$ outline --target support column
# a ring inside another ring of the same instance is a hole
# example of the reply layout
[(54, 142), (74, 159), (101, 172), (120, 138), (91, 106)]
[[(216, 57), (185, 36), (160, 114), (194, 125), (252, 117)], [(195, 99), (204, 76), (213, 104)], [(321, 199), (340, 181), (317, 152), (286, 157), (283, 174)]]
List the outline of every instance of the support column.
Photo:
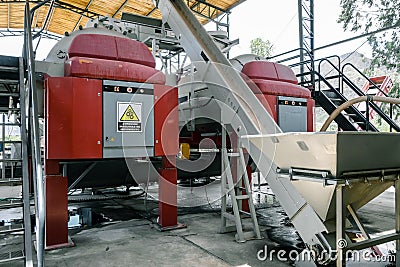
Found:
[(177, 178), (176, 159), (176, 156), (162, 156), (162, 166), (159, 172), (159, 220), (158, 222), (162, 230), (167, 230), (179, 228), (185, 226), (178, 224), (177, 218)]
[[(250, 185), (251, 188), (252, 186), (252, 177), (251, 166), (249, 165), (247, 165), (246, 168), (248, 178)], [(243, 200), (242, 206), (242, 210), (246, 212), (250, 212), (249, 204), (248, 202), (249, 200), (245, 199), (247, 200)], [(243, 190), (242, 195), (247, 195), (248, 192), (244, 191)], [(242, 187), (244, 187), (244, 181), (242, 181)]]
[(46, 210), (46, 227), (45, 233), (46, 237), (45, 248), (46, 250), (72, 246), (74, 245), (68, 237), (68, 179), (59, 173), (59, 165), (58, 161), (46, 160), (45, 165), (45, 176)]
[(345, 248), (347, 243), (343, 240), (345, 240), (345, 222), (346, 218), (345, 215), (345, 211), (343, 195), (343, 185), (337, 185), (336, 192), (336, 243), (337, 259), (336, 266), (339, 267), (345, 266)]

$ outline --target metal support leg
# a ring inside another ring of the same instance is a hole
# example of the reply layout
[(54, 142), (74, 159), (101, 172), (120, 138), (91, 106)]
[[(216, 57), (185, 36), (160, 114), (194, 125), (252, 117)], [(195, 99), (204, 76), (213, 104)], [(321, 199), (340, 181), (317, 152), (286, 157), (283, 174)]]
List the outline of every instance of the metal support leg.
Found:
[(33, 266), (32, 245), (31, 218), (29, 193), (30, 183), (29, 175), (28, 156), (28, 152), (27, 148), (28, 140), (26, 124), (25, 94), (25, 91), (23, 87), (24, 82), (23, 63), (23, 59), (21, 58), (19, 59), (20, 73), (20, 102), (21, 126), (20, 130), (21, 138), (21, 151), (22, 161), (21, 165), (22, 169), (22, 183), (23, 205), (24, 227), (25, 228), (24, 233), (25, 261), (25, 266)]
[(342, 185), (338, 185), (336, 189), (336, 242), (337, 258), (337, 262), (336, 266), (339, 267), (345, 266), (345, 261), (344, 256), (345, 256), (343, 243), (344, 244), (345, 244), (344, 239), (345, 241), (345, 210), (343, 207), (343, 187)]
[[(251, 189), (252, 187), (252, 176), (251, 167), (250, 165), (246, 165), (246, 171), (250, 187)], [(249, 201), (250, 200), (246, 199), (242, 201), (242, 210), (249, 213), (250, 211), (249, 205)], [(242, 194), (243, 195), (251, 194), (251, 192), (249, 192), (243, 191)], [(242, 187), (245, 187), (245, 181), (246, 180), (242, 179)]]
[(179, 224), (177, 220), (177, 177), (176, 160), (176, 156), (175, 155), (171, 156), (162, 156), (162, 167), (159, 171), (159, 222), (160, 230), (163, 231), (185, 227), (187, 225)]
[(348, 205), (347, 208), (350, 213), (350, 214), (353, 218), (362, 234), (365, 239), (371, 239), (370, 236), (367, 231), (366, 231), (364, 226), (357, 215), (355, 211), (351, 205)]
[[(397, 234), (399, 234), (400, 232), (400, 181), (399, 179), (395, 181), (395, 214), (396, 218), (395, 229)], [(396, 241), (396, 267), (400, 267), (400, 241), (398, 238)]]
[(222, 139), (221, 154), (221, 221), (220, 232), (222, 233), (226, 232), (226, 226), (227, 220), (225, 216), (222, 215), (226, 213), (227, 195), (226, 185), (227, 183), (226, 179), (226, 175), (225, 168), (226, 170), (225, 161), (225, 157), (224, 153), (226, 153), (226, 132), (225, 125), (222, 125), (222, 130), (221, 134)]
[(47, 173), (45, 177), (46, 193), (46, 242), (45, 246), (46, 250), (59, 248), (64, 247), (69, 247), (75, 245), (68, 239), (68, 195), (67, 193), (68, 181), (67, 177), (64, 177), (60, 175), (47, 175)]
[[(236, 239), (239, 242), (245, 242), (246, 240), (243, 230), (242, 223), (239, 210), (238, 202), (236, 198), (235, 190), (235, 186), (233, 180), (232, 172), (229, 164), (229, 160), (225, 148), (225, 153), (223, 153), (224, 158), (226, 167), (226, 173), (227, 177), (228, 185), (230, 192), (231, 199), (233, 212), (232, 220), (235, 221), (236, 228), (237, 232)], [(224, 213), (223, 216), (225, 215)]]

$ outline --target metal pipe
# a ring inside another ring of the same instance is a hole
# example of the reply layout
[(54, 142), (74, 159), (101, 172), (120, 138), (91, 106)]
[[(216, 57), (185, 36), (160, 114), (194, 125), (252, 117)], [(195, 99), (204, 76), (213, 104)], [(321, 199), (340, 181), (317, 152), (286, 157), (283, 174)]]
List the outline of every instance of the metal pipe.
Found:
[(3, 179), (7, 178), (5, 176), (6, 159), (5, 148), (6, 143), (5, 140), (5, 114), (3, 114), (2, 119), (2, 155), (3, 159), (2, 164), (2, 173), (1, 178)]
[(25, 266), (33, 266), (32, 247), (32, 242), (31, 221), (30, 217), (31, 213), (30, 211), (29, 188), (29, 180), (28, 152), (27, 148), (28, 140), (26, 125), (26, 106), (24, 84), (24, 63), (22, 58), (19, 58), (19, 63), (20, 83), (19, 87), (20, 91), (20, 104), (21, 124), (20, 129), (21, 141), (22, 173), (22, 183), (23, 205), (24, 227), (25, 260)]
[[(78, 26), (80, 23), (83, 17), (83, 14), (81, 14), (80, 17), (76, 23), (72, 31), (75, 31)], [(85, 10), (86, 12), (92, 3), (93, 1), (93, 0), (90, 0), (88, 4), (86, 5)], [(113, 16), (114, 18), (115, 13)]]
[(344, 250), (346, 246), (345, 235), (345, 225), (346, 217), (344, 211), (343, 203), (344, 203), (343, 185), (340, 185), (336, 187), (336, 246), (337, 256), (336, 265), (337, 267), (341, 267), (345, 265), (345, 254)]
[[(43, 2), (47, 2), (51, 1), (46, 17), (41, 29), (32, 37), (34, 41), (44, 30), (46, 27), (47, 29), (47, 24), (51, 14), (54, 6), (55, 0), (47, 0)], [(32, 10), (34, 10), (36, 6), (33, 8), (32, 8), (31, 13), (32, 15)], [(40, 5), (39, 3), (37, 6)]]
[[(36, 185), (37, 191), (35, 192), (37, 195), (37, 208), (38, 214), (36, 214), (37, 220), (38, 221), (36, 233), (37, 239), (37, 263), (39, 267), (44, 266), (45, 223), (45, 204), (44, 183), (42, 171), (40, 148), (39, 135), (38, 119), (37, 96), (35, 73), (35, 63), (33, 51), (31, 28), (31, 13), (29, 7), (29, 3), (27, 0), (25, 7), (25, 39), (26, 59), (28, 78), (28, 89), (31, 105), (30, 111), (31, 113), (30, 123), (31, 129), (31, 144), (33, 149), (32, 156), (33, 180)], [(34, 10), (36, 6), (31, 10)]]
[[(388, 97), (376, 96), (366, 95), (368, 96), (363, 96), (359, 97), (349, 100), (342, 104), (336, 109), (332, 112), (321, 128), (320, 131), (322, 132), (326, 131), (331, 122), (344, 110), (354, 104), (359, 103), (365, 101), (374, 101), (387, 103), (396, 104), (400, 104), (400, 99)], [(370, 114), (366, 114), (367, 117)]]
[(314, 49), (314, 51), (320, 50), (334, 46), (347, 42), (355, 40), (360, 38), (365, 37), (381, 32), (389, 30), (395, 28), (400, 27), (400, 22), (397, 23), (391, 26), (387, 27), (374, 31), (366, 33), (353, 37), (339, 41), (329, 44), (319, 47)]

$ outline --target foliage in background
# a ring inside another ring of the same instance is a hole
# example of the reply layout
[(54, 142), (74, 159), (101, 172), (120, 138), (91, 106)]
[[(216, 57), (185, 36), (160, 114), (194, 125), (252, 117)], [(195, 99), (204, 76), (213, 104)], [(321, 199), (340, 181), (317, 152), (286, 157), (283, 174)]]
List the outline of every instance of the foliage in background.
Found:
[(261, 38), (257, 37), (259, 38), (252, 39), (250, 44), (251, 52), (252, 53), (264, 58), (271, 56), (273, 51), (273, 45), (269, 40), (265, 40), (265, 41)]
[(389, 70), (395, 69), (400, 70), (400, 29), (400, 0), (341, 0), (342, 12), (339, 17), (338, 22), (343, 23), (344, 30), (369, 32), (393, 26), (397, 26), (389, 30), (370, 36), (368, 40), (373, 50), (373, 58), (372, 67), (377, 67), (384, 66)]
[[(362, 32), (366, 33), (385, 28), (392, 27), (391, 29), (383, 32), (372, 35), (367, 39), (372, 48), (372, 60), (370, 69), (365, 72), (369, 76), (388, 75), (392, 78), (394, 85), (392, 89), (389, 93), (389, 96), (399, 98), (400, 96), (400, 5), (400, 0), (341, 0), (341, 4), (342, 12), (339, 17), (338, 22), (343, 24), (343, 28), (346, 30)], [(400, 119), (400, 108), (394, 107), (394, 118), (398, 123)], [(389, 104), (382, 104), (382, 109), (389, 115)], [(378, 118), (378, 124), (382, 124), (382, 120)]]

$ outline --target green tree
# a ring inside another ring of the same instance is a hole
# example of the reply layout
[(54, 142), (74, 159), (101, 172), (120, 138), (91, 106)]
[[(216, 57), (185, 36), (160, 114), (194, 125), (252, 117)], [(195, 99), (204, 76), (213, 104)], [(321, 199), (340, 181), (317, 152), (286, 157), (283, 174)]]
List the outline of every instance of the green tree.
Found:
[(342, 11), (337, 22), (343, 23), (344, 30), (369, 32), (389, 27), (396, 26), (389, 30), (370, 36), (368, 40), (373, 50), (373, 56), (372, 67), (377, 67), (384, 66), (389, 70), (400, 70), (400, 33), (399, 29), (400, 25), (400, 0), (341, 0), (340, 4), (341, 4)]
[(257, 37), (259, 38), (252, 39), (250, 44), (251, 52), (252, 53), (264, 58), (270, 56), (271, 56), (273, 50), (273, 46), (271, 42), (269, 40), (265, 40), (265, 41), (261, 38)]
[[(366, 71), (366, 75), (375, 75), (383, 71), (386, 74), (390, 74), (394, 85), (389, 95), (393, 97), (400, 97), (400, 75), (399, 77), (400, 68), (400, 0), (341, 0), (341, 14), (339, 15), (338, 22), (343, 24), (343, 29), (355, 32), (362, 32), (366, 33), (381, 29), (390, 28), (390, 29), (372, 35), (367, 39), (372, 48), (372, 60), (370, 69)], [(394, 117), (400, 124), (400, 112), (398, 108), (394, 109)], [(389, 111), (389, 105), (381, 104), (383, 109), (387, 114)]]

